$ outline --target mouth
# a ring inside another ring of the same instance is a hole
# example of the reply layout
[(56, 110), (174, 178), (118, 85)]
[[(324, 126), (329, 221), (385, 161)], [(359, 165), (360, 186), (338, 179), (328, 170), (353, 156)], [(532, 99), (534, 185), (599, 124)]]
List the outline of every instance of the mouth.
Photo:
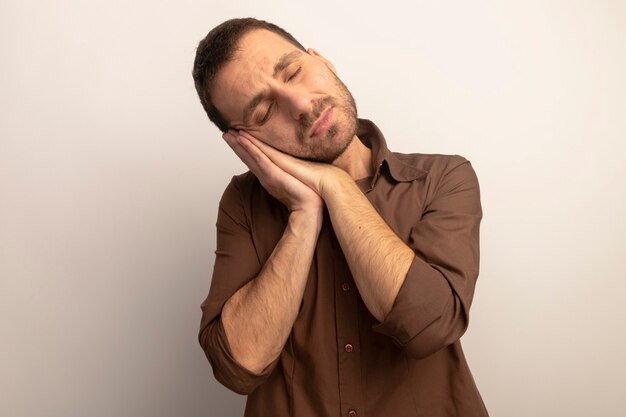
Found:
[(311, 129), (310, 137), (319, 137), (324, 135), (328, 130), (331, 125), (333, 118), (333, 106), (329, 106), (327, 109), (322, 112), (318, 118), (314, 123)]

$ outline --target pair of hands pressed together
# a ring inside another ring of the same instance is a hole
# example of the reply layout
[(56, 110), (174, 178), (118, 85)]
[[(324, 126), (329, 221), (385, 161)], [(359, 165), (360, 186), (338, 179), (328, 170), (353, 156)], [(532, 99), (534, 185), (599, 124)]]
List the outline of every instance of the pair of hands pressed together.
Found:
[(255, 175), (266, 190), (281, 202), (286, 205), (290, 212), (301, 211), (321, 214), (324, 206), (324, 190), (328, 188), (330, 181), (338, 174), (346, 172), (332, 165), (307, 161), (296, 158), (266, 144), (244, 130), (236, 131), (230, 130), (222, 135), (224, 139), (237, 155)]

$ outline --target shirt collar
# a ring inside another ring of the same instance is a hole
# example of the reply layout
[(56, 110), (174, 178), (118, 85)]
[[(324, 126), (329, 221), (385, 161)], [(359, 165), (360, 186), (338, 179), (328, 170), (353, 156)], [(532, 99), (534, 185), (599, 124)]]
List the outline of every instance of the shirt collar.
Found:
[(427, 171), (418, 168), (412, 165), (406, 163), (397, 156), (397, 154), (390, 152), (387, 146), (386, 141), (382, 133), (372, 121), (365, 119), (358, 119), (357, 134), (358, 138), (368, 147), (372, 149), (372, 160), (374, 175), (372, 182), (372, 186), (381, 173), (383, 166), (387, 166), (386, 172), (388, 172), (393, 179), (399, 182), (407, 182), (415, 180), (427, 174)]

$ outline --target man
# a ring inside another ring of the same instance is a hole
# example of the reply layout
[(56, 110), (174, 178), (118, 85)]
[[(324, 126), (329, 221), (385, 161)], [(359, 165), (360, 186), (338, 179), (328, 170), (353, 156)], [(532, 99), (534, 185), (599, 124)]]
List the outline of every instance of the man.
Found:
[(357, 119), (355, 102), (330, 62), (313, 49), (305, 49), (288, 33), (273, 24), (253, 19), (232, 19), (214, 28), (198, 45), (193, 74), (200, 100), (212, 121), (224, 132), (223, 138), (251, 171), (234, 177), (221, 198), (218, 217), (216, 258), (210, 291), (204, 304), (199, 339), (217, 379), (233, 391), (248, 395), (245, 416), (429, 416), (484, 416), (488, 415), (465, 360), (459, 339), (468, 326), (468, 314), (479, 269), (479, 225), (482, 215), (477, 178), (468, 160), (458, 155), (399, 154), (390, 152), (380, 131), (370, 121)]

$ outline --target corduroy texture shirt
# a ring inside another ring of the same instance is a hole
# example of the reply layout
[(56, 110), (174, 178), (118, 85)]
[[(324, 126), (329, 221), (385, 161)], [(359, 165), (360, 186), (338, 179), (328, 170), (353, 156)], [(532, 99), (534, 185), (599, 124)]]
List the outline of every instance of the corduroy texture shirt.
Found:
[(257, 276), (283, 234), (289, 215), (285, 206), (268, 194), (251, 172), (234, 177), (221, 198), (217, 221), (217, 250), (210, 292), (203, 303), (199, 340), (212, 366), (216, 379), (235, 392), (248, 395), (245, 417), (335, 417), (339, 416), (356, 417), (480, 417), (488, 415), (465, 359), (459, 339), (467, 328), (470, 307), (479, 271), (479, 225), (482, 218), (479, 183), (470, 162), (460, 155), (392, 153), (388, 149), (383, 135), (371, 121), (359, 119), (358, 136), (371, 150), (375, 175), (355, 182), (389, 226), (416, 254), (391, 310), (382, 323), (373, 317), (361, 298), (326, 212), (318, 240), (298, 316), (281, 355), (259, 374), (250, 373), (233, 358), (221, 320), (221, 308), (235, 292)]

